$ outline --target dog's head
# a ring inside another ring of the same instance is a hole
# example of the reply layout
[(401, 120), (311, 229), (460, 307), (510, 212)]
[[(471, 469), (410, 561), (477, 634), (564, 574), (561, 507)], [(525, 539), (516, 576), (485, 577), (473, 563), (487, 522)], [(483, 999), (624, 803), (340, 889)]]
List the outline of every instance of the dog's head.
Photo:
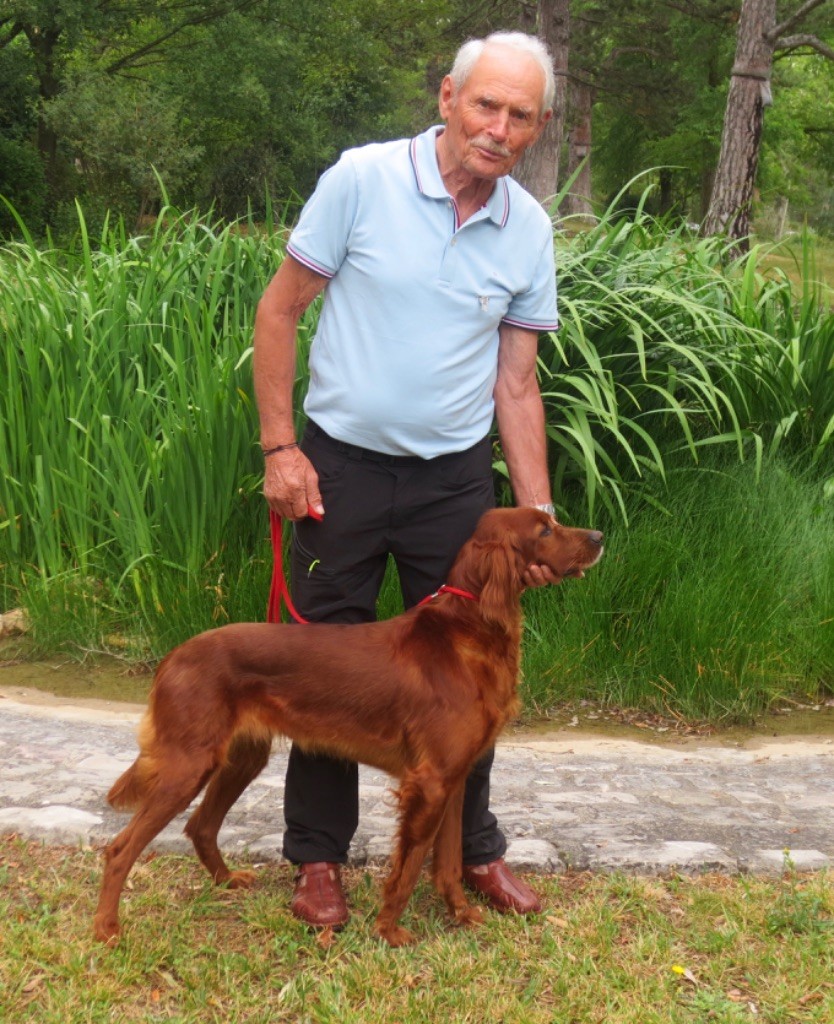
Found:
[(479, 595), (482, 614), (488, 619), (503, 620), (525, 586), (525, 573), (531, 565), (547, 566), (557, 582), (569, 577), (582, 578), (586, 570), (598, 562), (603, 553), (603, 534), (598, 531), (566, 527), (546, 512), (530, 507), (491, 510), (482, 516), (473, 535), (460, 552), (450, 577), (458, 585), (464, 586)]

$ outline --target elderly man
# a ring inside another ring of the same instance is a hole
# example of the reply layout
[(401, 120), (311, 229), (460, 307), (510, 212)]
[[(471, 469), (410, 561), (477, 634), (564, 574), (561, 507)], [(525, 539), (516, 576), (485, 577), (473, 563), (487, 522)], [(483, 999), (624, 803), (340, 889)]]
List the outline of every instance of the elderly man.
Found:
[[(442, 125), (411, 139), (348, 150), (322, 178), (289, 240), (287, 254), (259, 303), (255, 331), (254, 373), (265, 462), (264, 496), (275, 513), (294, 521), (292, 564), (294, 600), (302, 615), (316, 621), (357, 622), (371, 620), (389, 555), (395, 560), (406, 607), (435, 591), (481, 514), (494, 504), (490, 431), (495, 415), (516, 503), (552, 509), (542, 405), (535, 372), (538, 332), (557, 328), (552, 228), (545, 212), (508, 174), (549, 120), (554, 89), (551, 61), (541, 41), (520, 33), (500, 33), (464, 44), (439, 91)], [(298, 866), (292, 910), (312, 926), (340, 927), (349, 917), (339, 873), (358, 822), (358, 773), (356, 765), (304, 753), (292, 748), (286, 783), (284, 855)], [(464, 882), (497, 910), (530, 913), (541, 909), (537, 896), (504, 862), (506, 843), (488, 806), (492, 753), (474, 768), (467, 784), (463, 821)], [(302, 442), (295, 440), (292, 399), (297, 327), (301, 314), (322, 290), (325, 298), (309, 358), (310, 384), (304, 407), (308, 420)], [(553, 582), (546, 567), (532, 565), (525, 580), (531, 587)]]

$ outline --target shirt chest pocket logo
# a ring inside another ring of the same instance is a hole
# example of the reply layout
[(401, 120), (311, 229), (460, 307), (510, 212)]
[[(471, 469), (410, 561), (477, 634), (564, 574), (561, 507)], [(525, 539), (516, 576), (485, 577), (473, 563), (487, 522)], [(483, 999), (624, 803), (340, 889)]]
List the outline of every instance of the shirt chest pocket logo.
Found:
[(512, 293), (504, 282), (490, 280), (480, 282), (474, 289), (476, 299), (480, 315), (484, 315), (490, 318), (500, 318), (504, 316), (512, 299)]

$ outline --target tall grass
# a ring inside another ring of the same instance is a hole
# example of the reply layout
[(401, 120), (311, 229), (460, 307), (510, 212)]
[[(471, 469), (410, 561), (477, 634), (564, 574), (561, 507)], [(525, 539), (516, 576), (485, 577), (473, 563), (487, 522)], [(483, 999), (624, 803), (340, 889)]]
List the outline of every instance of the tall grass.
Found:
[(765, 455), (760, 470), (714, 451), (699, 468), (684, 464), (668, 467), (669, 486), (633, 511), (628, 529), (618, 518), (606, 525), (606, 556), (580, 583), (565, 583), (555, 592), (526, 595), (525, 684), (529, 703), (541, 709), (587, 697), (611, 705), (649, 708), (667, 714), (729, 720), (750, 720), (783, 696), (814, 698), (834, 685), (834, 504), (822, 501), (818, 474), (779, 457)]
[[(251, 375), (251, 332), (256, 303), (283, 254), (285, 225), (221, 224), (168, 208), (142, 237), (131, 237), (120, 223), (106, 224), (97, 238), (90, 238), (80, 209), (77, 239), (65, 248), (42, 249), (29, 237), (0, 249), (0, 324), (3, 385), (0, 398), (0, 605), (24, 603), (33, 611), (36, 637), (103, 647), (113, 633), (131, 636), (144, 654), (159, 654), (174, 642), (219, 621), (262, 617), (270, 563)], [(796, 295), (787, 277), (764, 273), (762, 249), (733, 264), (716, 242), (693, 239), (643, 216), (619, 222), (610, 213), (592, 231), (559, 242), (558, 261), (563, 330), (542, 341), (540, 364), (557, 501), (579, 521), (609, 523), (620, 553), (638, 541), (648, 507), (659, 509), (655, 533), (665, 523), (686, 463), (701, 488), (711, 487), (714, 474), (695, 471), (705, 453), (722, 446), (760, 471), (770, 455), (804, 453), (813, 464), (818, 494), (834, 491), (834, 319), (811, 283)], [(621, 582), (627, 624), (658, 611), (633, 574)], [(644, 671), (635, 657), (632, 670), (597, 669), (605, 693), (631, 699), (628, 680)], [(298, 392), (306, 386), (306, 352), (316, 312), (311, 309), (300, 330)], [(681, 572), (681, 565), (657, 563), (651, 572)], [(658, 662), (652, 694), (669, 675)], [(605, 564), (605, 576), (616, 579), (617, 555)], [(811, 280), (812, 250), (806, 239), (803, 258)], [(786, 687), (798, 678), (792, 669), (783, 675)], [(741, 660), (734, 671), (752, 675)]]

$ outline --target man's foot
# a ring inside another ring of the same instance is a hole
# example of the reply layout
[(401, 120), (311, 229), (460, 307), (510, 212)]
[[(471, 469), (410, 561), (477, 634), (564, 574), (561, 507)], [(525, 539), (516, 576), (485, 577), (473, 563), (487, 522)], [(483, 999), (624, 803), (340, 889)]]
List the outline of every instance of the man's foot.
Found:
[(340, 877), (340, 867), (337, 863), (321, 862), (313, 862), (299, 865), (295, 881), (295, 887), (290, 909), (294, 916), (312, 927), (339, 929), (348, 921), (349, 913)]
[(525, 882), (514, 876), (502, 858), (483, 865), (463, 865), (463, 881), (467, 887), (484, 898), (490, 907), (500, 912), (515, 912), (523, 915), (541, 912), (542, 904), (538, 896)]

